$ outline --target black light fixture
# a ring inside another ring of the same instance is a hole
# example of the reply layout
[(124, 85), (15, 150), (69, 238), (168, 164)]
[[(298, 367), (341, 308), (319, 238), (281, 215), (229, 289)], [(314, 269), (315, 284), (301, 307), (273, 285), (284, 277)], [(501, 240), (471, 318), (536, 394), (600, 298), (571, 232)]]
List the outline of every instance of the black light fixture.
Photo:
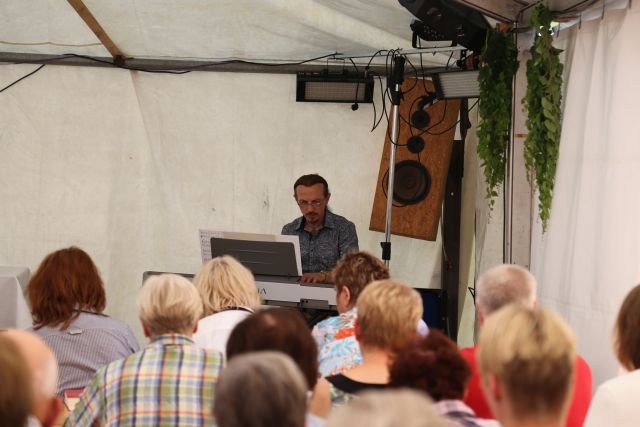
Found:
[(410, 25), (413, 32), (413, 47), (419, 47), (418, 38), (430, 42), (450, 41), (454, 45), (461, 45), (475, 52), (480, 52), (485, 43), (486, 32), (490, 27), (488, 21), (479, 11), (452, 0), (399, 0), (399, 3), (415, 16), (419, 20), (414, 22)]
[(353, 110), (357, 109), (357, 103), (373, 103), (374, 82), (373, 77), (362, 73), (351, 72), (344, 70), (338, 73), (331, 73), (327, 70), (320, 72), (299, 72), (297, 75), (297, 81), (296, 102), (320, 102), (343, 103), (354, 103)]

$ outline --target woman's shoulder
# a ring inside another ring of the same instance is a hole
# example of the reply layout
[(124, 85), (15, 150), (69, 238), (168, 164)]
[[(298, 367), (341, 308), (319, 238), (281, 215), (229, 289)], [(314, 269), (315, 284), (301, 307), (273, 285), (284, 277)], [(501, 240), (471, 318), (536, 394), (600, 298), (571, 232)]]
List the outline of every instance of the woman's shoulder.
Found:
[(604, 392), (614, 394), (618, 394), (621, 396), (626, 396), (630, 395), (636, 396), (640, 391), (640, 370), (634, 370), (634, 371), (626, 373), (610, 379), (601, 384), (597, 392), (603, 393)]
[(198, 321), (198, 327), (199, 329), (209, 330), (225, 330), (233, 327), (247, 317), (251, 315), (251, 312), (242, 310), (228, 310), (226, 311), (218, 312), (204, 317)]

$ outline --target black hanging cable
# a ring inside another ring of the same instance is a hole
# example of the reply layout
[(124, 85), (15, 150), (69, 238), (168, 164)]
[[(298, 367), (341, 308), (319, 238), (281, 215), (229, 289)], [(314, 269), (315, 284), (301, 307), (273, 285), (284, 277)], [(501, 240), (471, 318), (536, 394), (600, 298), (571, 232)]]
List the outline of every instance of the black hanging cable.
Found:
[[(449, 131), (457, 126), (460, 122), (460, 120), (457, 120), (453, 125), (446, 129), (442, 131), (437, 133), (433, 133), (429, 132), (428, 134), (434, 136), (438, 136), (443, 134)], [(469, 106), (469, 111), (471, 111), (478, 103), (478, 101), (476, 101), (470, 108)]]
[(21, 81), (33, 75), (45, 67), (46, 63), (39, 66), (39, 67), (25, 75), (14, 81), (8, 85), (0, 89), (0, 93), (3, 92)]
[(347, 58), (349, 59), (353, 66), (355, 68), (357, 81), (354, 99), (354, 103), (351, 107), (352, 111), (354, 111), (358, 110), (359, 106), (358, 101), (358, 93), (360, 85), (360, 79), (359, 72), (358, 68), (355, 63), (351, 57)]

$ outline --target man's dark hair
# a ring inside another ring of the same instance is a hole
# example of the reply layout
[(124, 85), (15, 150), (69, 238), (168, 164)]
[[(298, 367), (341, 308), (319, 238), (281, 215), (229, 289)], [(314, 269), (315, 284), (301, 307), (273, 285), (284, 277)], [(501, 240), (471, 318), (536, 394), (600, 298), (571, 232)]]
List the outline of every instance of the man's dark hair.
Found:
[(317, 174), (307, 174), (309, 175), (304, 175), (297, 179), (293, 186), (294, 190), (294, 197), (295, 193), (297, 187), (301, 185), (307, 187), (309, 187), (318, 184), (322, 184), (324, 188), (324, 195), (325, 197), (329, 195), (329, 189), (327, 181), (321, 176)]

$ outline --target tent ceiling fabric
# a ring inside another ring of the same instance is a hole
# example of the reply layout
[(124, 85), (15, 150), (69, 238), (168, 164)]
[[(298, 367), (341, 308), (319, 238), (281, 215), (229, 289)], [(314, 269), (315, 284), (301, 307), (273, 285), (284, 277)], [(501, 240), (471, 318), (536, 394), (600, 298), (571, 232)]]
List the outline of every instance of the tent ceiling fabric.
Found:
[(12, 52), (54, 54), (72, 53), (95, 56), (109, 56), (108, 52), (83, 21), (66, 1), (54, 0), (31, 0), (26, 2), (21, 0), (2, 0), (0, 7), (0, 52)]
[[(380, 49), (411, 48), (411, 32), (409, 25), (414, 17), (395, 0), (180, 0), (83, 0), (86, 6), (118, 47), (129, 57), (147, 59), (169, 59), (214, 60), (237, 59), (260, 61), (296, 61), (339, 52), (345, 54), (372, 54)], [(14, 52), (58, 55), (68, 53), (95, 56), (109, 56), (108, 52), (67, 2), (59, 0), (4, 0), (0, 8), (0, 52)], [(424, 55), (423, 62), (425, 66), (442, 66), (449, 58), (448, 54)]]

